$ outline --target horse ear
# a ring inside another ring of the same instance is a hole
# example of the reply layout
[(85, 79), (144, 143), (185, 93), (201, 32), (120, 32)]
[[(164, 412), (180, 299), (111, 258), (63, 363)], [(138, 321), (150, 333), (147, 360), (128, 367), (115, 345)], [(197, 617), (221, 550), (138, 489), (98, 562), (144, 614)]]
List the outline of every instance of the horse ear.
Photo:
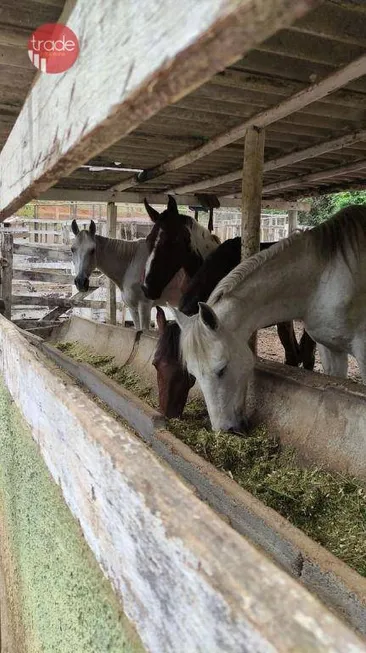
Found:
[(172, 195), (168, 195), (168, 201), (167, 208), (169, 212), (178, 214), (178, 210), (177, 203), (175, 199)]
[(79, 228), (75, 219), (73, 219), (71, 225), (72, 231), (75, 236), (77, 236), (79, 232)]
[(144, 202), (145, 208), (152, 222), (156, 222), (160, 217), (160, 213), (156, 210), (147, 202), (146, 198), (144, 198)]
[(90, 235), (94, 238), (96, 233), (96, 225), (94, 221), (92, 220), (91, 219), (89, 227), (89, 231)]
[(199, 316), (202, 322), (210, 329), (214, 331), (218, 330), (219, 324), (218, 319), (215, 313), (210, 306), (203, 302), (199, 302)]
[(160, 307), (156, 305), (156, 317), (158, 329), (160, 335), (164, 332), (167, 322), (164, 310)]
[(181, 330), (188, 326), (192, 318), (186, 315), (177, 309), (173, 307), (170, 307), (174, 314), (174, 316)]

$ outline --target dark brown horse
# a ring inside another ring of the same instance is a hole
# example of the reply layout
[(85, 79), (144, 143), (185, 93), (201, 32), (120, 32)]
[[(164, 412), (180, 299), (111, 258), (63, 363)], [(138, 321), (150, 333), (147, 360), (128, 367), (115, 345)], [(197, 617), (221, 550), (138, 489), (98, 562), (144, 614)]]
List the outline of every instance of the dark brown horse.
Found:
[[(157, 307), (157, 321), (159, 333), (159, 339), (153, 363), (157, 371), (160, 410), (167, 417), (180, 417), (184, 409), (187, 399), (189, 390), (193, 385), (195, 381), (194, 377), (187, 372), (180, 360), (179, 350), (180, 330), (176, 322), (172, 321), (167, 321), (163, 310)], [(234, 238), (225, 242), (212, 253), (208, 257), (190, 282), (186, 291), (182, 297), (179, 308), (184, 314), (193, 315), (198, 313), (198, 301), (206, 301), (218, 282), (240, 263), (241, 247), (241, 238)], [(299, 347), (296, 339), (292, 323), (277, 324), (278, 334), (285, 351), (285, 364), (296, 366), (302, 362), (305, 368), (312, 370), (314, 366), (315, 343), (304, 330)], [(261, 243), (261, 249), (267, 249), (272, 243)]]

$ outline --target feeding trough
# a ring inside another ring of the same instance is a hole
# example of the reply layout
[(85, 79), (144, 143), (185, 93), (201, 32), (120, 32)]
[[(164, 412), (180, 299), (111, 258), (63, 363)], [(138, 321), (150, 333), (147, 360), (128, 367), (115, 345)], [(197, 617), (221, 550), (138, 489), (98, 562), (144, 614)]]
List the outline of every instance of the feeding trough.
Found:
[[(156, 373), (151, 363), (156, 343), (155, 335), (138, 333), (131, 329), (102, 324), (76, 317), (50, 330), (36, 330), (39, 335), (25, 335), (32, 343), (101, 400), (110, 409), (124, 419), (175, 472), (191, 485), (198, 496), (207, 503), (238, 532), (250, 540), (358, 630), (364, 634), (366, 619), (366, 580), (340, 560), (312, 540), (273, 510), (244, 490), (232, 479), (199, 456), (170, 432), (164, 419), (158, 412), (135, 395), (88, 363), (75, 361), (54, 345), (62, 343), (75, 343), (89, 347), (93, 342), (93, 352), (113, 358), (113, 363), (131, 373), (135, 372), (149, 384), (154, 385)], [(252, 417), (256, 423), (265, 423), (269, 431), (279, 437), (283, 445), (290, 444), (297, 450), (300, 463), (321, 465), (331, 470), (356, 477), (364, 482), (366, 466), (366, 447), (360, 446), (359, 433), (364, 430), (366, 392), (361, 385), (350, 382), (342, 382), (323, 376), (286, 368), (281, 364), (259, 362), (255, 372), (255, 395), (258, 399), (252, 403)], [(337, 425), (329, 418), (333, 415)]]

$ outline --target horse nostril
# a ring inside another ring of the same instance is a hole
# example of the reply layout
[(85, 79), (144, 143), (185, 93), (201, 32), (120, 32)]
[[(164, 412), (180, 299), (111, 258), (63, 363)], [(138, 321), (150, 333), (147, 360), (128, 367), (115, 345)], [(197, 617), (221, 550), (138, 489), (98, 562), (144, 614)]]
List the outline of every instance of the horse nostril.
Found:
[(141, 284), (141, 288), (145, 296), (146, 298), (147, 296), (147, 288), (145, 284)]

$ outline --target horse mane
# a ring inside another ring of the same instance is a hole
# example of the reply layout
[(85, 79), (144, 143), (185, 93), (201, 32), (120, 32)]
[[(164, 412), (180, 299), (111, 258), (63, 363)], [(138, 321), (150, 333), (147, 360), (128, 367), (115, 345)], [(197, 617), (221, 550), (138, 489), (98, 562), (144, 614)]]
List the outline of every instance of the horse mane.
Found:
[(145, 242), (145, 239), (143, 238), (131, 240), (113, 239), (102, 236), (96, 235), (95, 238), (97, 243), (103, 248), (108, 248), (109, 252), (115, 252), (122, 260), (131, 261), (136, 251), (141, 244)]
[(319, 258), (326, 262), (333, 258), (339, 252), (350, 268), (349, 249), (355, 257), (359, 255), (360, 247), (366, 240), (366, 205), (351, 205), (342, 209), (327, 221), (305, 232), (295, 232), (287, 238), (280, 241), (269, 248), (258, 253), (241, 263), (220, 282), (211, 294), (208, 301), (212, 305), (231, 292), (254, 271), (266, 262), (275, 257), (296, 242), (302, 239), (307, 247), (312, 245), (315, 249)]

